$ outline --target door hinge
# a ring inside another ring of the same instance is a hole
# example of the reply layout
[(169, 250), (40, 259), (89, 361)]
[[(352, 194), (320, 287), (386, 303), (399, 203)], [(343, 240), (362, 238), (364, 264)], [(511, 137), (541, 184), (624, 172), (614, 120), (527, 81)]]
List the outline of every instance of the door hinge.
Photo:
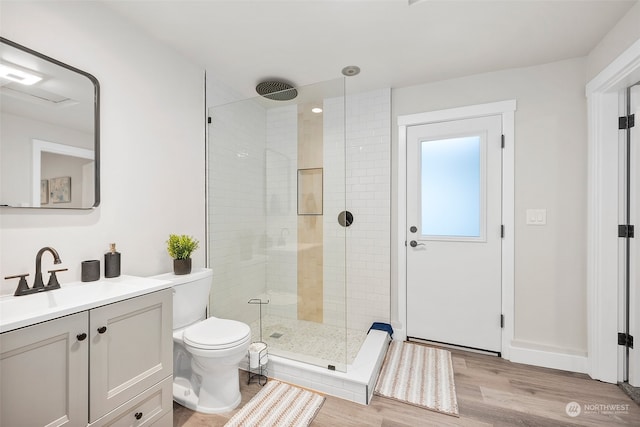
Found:
[(208, 123), (211, 124), (212, 122), (212, 118), (210, 117), (208, 117)]
[(504, 316), (502, 313), (500, 316), (500, 327), (503, 328), (504, 328)]
[(500, 234), (501, 232), (501, 238), (504, 238), (505, 236), (505, 229), (504, 225), (501, 225)]
[(629, 129), (633, 128), (635, 124), (635, 114), (630, 114), (632, 115), (619, 117), (619, 128), (620, 130)]
[(628, 347), (633, 349), (633, 338), (634, 337), (629, 334), (623, 333), (618, 333), (618, 345)]
[(503, 135), (501, 135), (501, 148), (503, 148), (504, 150), (505, 146), (505, 136)]
[(628, 225), (624, 224), (626, 225), (618, 225), (618, 237), (623, 238), (634, 238), (634, 225)]

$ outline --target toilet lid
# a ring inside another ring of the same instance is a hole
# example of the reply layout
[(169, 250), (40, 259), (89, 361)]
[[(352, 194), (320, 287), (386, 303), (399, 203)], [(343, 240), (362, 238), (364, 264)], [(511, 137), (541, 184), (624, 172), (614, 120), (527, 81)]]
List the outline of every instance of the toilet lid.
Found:
[(230, 348), (241, 344), (249, 339), (251, 332), (248, 325), (238, 321), (211, 317), (185, 329), (183, 336), (184, 343), (193, 347), (213, 350)]

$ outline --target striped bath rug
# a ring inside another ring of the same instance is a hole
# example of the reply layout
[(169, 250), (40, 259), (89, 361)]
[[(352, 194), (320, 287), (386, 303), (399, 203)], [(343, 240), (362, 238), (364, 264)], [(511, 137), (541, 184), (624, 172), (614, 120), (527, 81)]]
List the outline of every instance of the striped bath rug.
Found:
[(224, 427), (305, 427), (309, 425), (320, 409), (325, 399), (324, 397), (316, 393), (274, 380), (270, 379), (260, 391), (226, 423)]
[(377, 395), (389, 398), (453, 416), (458, 416), (458, 409), (450, 351), (412, 343), (397, 341), (392, 341), (384, 360), (380, 375), (373, 392)]

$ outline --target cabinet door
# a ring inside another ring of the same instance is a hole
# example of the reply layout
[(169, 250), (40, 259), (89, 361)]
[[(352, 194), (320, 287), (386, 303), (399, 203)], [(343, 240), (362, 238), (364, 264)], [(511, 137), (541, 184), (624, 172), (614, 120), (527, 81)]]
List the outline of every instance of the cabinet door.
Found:
[(94, 309), (89, 314), (91, 347), (90, 356), (90, 403), (89, 408), (90, 422), (94, 422), (101, 417), (172, 374), (172, 289), (167, 289)]
[(86, 336), (88, 325), (88, 312), (83, 312), (28, 327), (0, 334), (0, 427), (69, 426), (86, 426), (88, 417), (87, 411), (88, 401), (87, 393), (88, 385), (88, 353), (89, 341)]

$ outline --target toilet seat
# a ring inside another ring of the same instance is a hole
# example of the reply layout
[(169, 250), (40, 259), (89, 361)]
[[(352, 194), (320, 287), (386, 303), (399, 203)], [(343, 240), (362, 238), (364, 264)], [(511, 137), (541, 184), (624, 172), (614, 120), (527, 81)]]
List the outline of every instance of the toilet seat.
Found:
[(233, 320), (212, 317), (186, 328), (183, 334), (183, 340), (185, 344), (191, 347), (206, 350), (223, 350), (239, 346), (251, 340), (251, 330), (247, 324)]

